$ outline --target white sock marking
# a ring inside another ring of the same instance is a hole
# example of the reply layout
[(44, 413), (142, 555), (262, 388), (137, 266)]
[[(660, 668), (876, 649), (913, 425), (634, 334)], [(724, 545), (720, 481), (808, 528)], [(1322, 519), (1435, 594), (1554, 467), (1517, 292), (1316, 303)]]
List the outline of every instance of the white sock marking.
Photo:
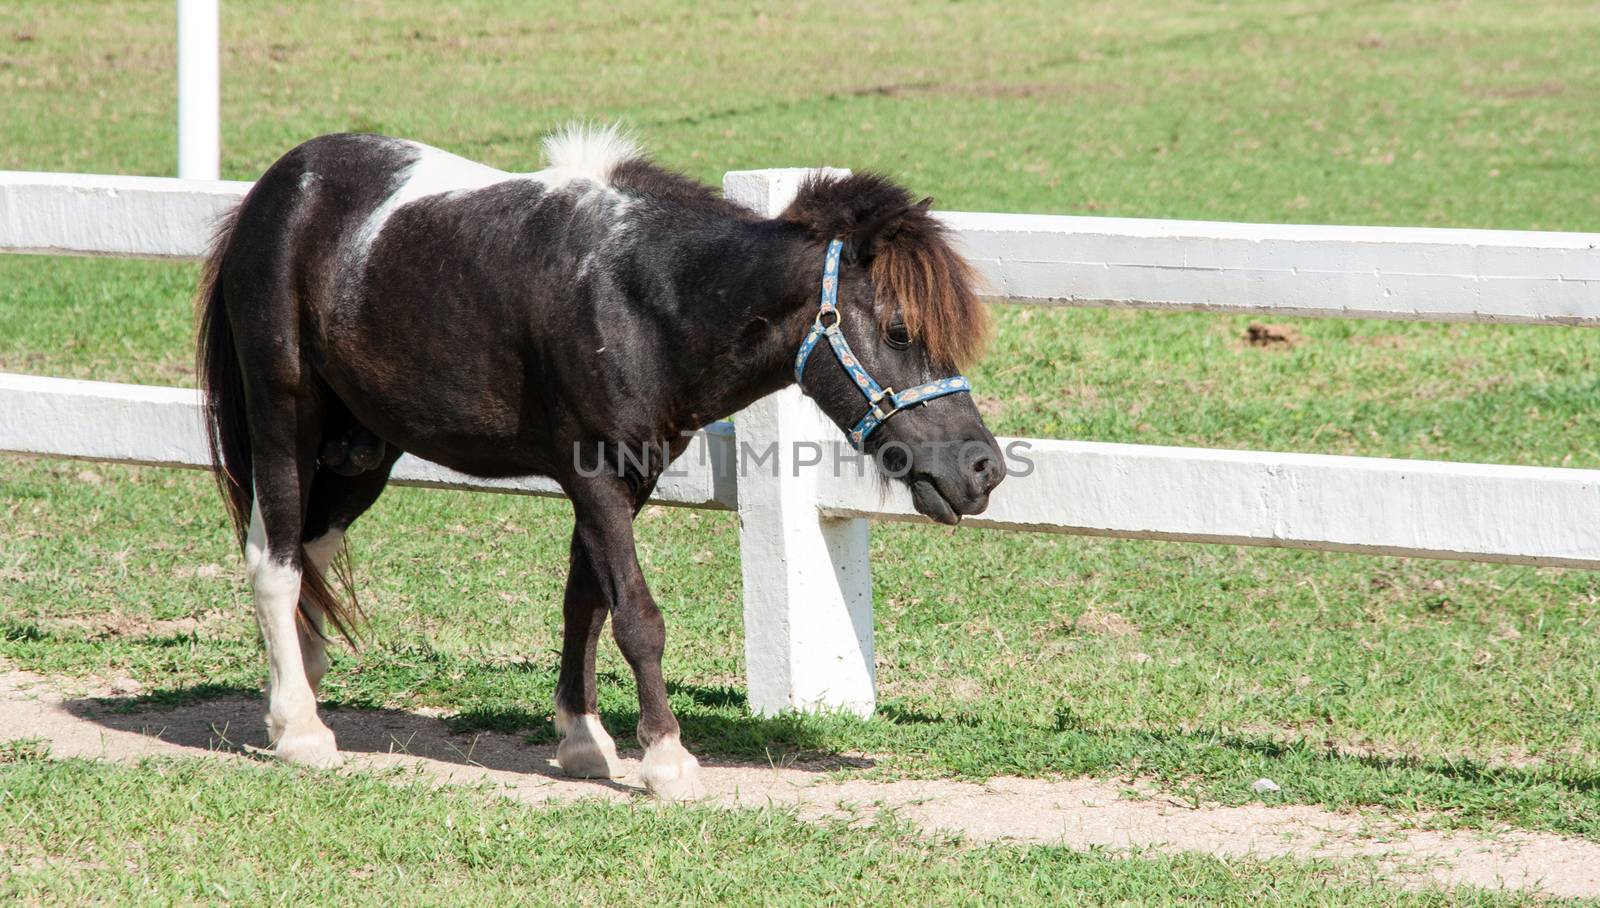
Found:
[(269, 735), (280, 755), (293, 761), (325, 765), (338, 759), (332, 735), (316, 714), (316, 701), (304, 666), (296, 617), (302, 577), (298, 568), (278, 562), (271, 555), (259, 504), (253, 502), (250, 527), (246, 543), (246, 564), (267, 658), (268, 674), (267, 690)]
[(625, 774), (623, 765), (617, 754), (614, 741), (604, 728), (597, 715), (591, 713), (572, 715), (557, 704), (555, 712), (555, 724), (562, 737), (557, 750), (557, 762), (568, 775), (581, 778), (617, 778)]
[(316, 539), (302, 543), (306, 553), (319, 572), (325, 573), (332, 561), (339, 551), (344, 539), (344, 532), (339, 529), (331, 529), (326, 533)]
[(641, 768), (641, 777), (648, 791), (658, 799), (666, 801), (682, 801), (695, 800), (704, 796), (704, 789), (699, 778), (699, 765), (697, 759), (683, 747), (677, 735), (668, 735), (656, 741), (646, 750)]

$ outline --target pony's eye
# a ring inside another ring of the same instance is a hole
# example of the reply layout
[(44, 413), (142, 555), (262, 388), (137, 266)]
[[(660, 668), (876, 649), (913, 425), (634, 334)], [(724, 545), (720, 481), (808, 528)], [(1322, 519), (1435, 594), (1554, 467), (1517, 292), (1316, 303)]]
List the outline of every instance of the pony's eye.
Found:
[(912, 341), (909, 332), (904, 323), (896, 322), (889, 327), (887, 334), (887, 340), (890, 346), (896, 349), (907, 349)]

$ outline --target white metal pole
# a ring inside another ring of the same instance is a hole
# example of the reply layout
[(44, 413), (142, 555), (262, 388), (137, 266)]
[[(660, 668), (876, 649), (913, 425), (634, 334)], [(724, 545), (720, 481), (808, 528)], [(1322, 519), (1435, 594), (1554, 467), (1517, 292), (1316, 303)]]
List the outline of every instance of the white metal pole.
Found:
[(180, 178), (214, 180), (220, 177), (219, 17), (218, 0), (177, 0), (178, 34), (178, 174)]

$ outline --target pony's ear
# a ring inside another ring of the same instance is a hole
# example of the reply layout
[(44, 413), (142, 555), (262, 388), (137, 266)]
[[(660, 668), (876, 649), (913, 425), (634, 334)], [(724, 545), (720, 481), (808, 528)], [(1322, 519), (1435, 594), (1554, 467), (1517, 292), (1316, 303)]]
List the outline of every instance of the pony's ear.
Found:
[(932, 202), (931, 197), (916, 204), (886, 211), (863, 223), (852, 232), (845, 245), (845, 261), (850, 264), (866, 264), (898, 233), (905, 217), (914, 211), (923, 213)]

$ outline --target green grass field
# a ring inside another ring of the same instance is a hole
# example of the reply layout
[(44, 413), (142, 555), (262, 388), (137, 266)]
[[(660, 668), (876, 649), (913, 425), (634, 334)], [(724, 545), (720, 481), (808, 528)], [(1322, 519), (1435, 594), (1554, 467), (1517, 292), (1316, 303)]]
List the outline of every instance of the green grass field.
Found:
[(4, 767), (10, 798), (0, 798), (0, 818), (7, 828), (8, 860), (35, 869), (0, 879), (0, 897), (10, 901), (141, 902), (393, 905), (483, 904), (492, 899), (511, 904), (747, 905), (970, 904), (1021, 905), (1269, 902), (1282, 905), (1421, 906), (1447, 904), (1510, 906), (1536, 903), (1517, 896), (1394, 891), (1372, 885), (1370, 871), (1359, 865), (1186, 856), (1130, 858), (1055, 848), (970, 848), (956, 841), (918, 836), (889, 817), (867, 832), (839, 822), (816, 825), (777, 810), (735, 812), (583, 802), (529, 811), (476, 789), (438, 791), (366, 777), (319, 779), (279, 767), (224, 770), (201, 761), (158, 763), (134, 770), (70, 760), (52, 765), (25, 759)]
[[(1600, 230), (1600, 10), (1586, 3), (1162, 2), (1138, 5), (1037, 3), (735, 4), (475, 4), (448, 11), (421, 2), (224, 6), (224, 176), (248, 180), (297, 141), (328, 130), (365, 129), (411, 136), (508, 168), (535, 168), (539, 135), (573, 117), (626, 120), (661, 160), (711, 182), (728, 169), (826, 164), (888, 171), (945, 208), (1263, 221)], [(881, 713), (870, 722), (831, 717), (748, 718), (743, 701), (737, 528), (731, 515), (649, 509), (641, 522), (641, 557), (669, 620), (668, 677), (689, 745), (709, 756), (757, 758), (871, 752), (876, 776), (1096, 775), (1147, 778), (1184, 797), (1243, 803), (1258, 775), (1280, 781), (1284, 801), (1389, 808), (1438, 826), (1510, 825), (1600, 839), (1600, 580), (1583, 572), (890, 525), (873, 529)], [(1394, 904), (1402, 893), (1347, 867), (1092, 855), (928, 841), (899, 831), (817, 828), (780, 814), (576, 806), (532, 812), (468, 792), (401, 791), (363, 778), (330, 781), (288, 770), (160, 764), (131, 769), (0, 759), (0, 862), (30, 868), (0, 880), (0, 896), (74, 903), (85, 892), (112, 901), (292, 898), (292, 881), (322, 885), (337, 900), (478, 900), (533, 887), (581, 886), (584, 901), (617, 899), (596, 879), (647, 885), (642, 902), (887, 901), (910, 886), (933, 902), (1057, 900), (1064, 890), (1101, 902), (1246, 901)], [(972, 377), (997, 434), (1585, 467), (1600, 466), (1600, 349), (1582, 329), (1297, 320), (1290, 350), (1242, 344), (1245, 317), (1000, 307), (997, 343)], [(0, 656), (30, 670), (75, 677), (134, 676), (155, 703), (258, 688), (259, 650), (220, 503), (203, 474), (0, 457)], [(364, 651), (339, 655), (325, 691), (340, 707), (441, 706), (463, 727), (496, 727), (548, 741), (569, 513), (563, 502), (396, 488), (352, 535), (372, 622)], [(172, 4), (22, 2), (0, 7), (0, 168), (165, 174), (175, 169)], [(0, 256), (0, 371), (190, 386), (192, 266)], [(636, 719), (629, 673), (609, 643), (602, 651), (601, 711), (620, 740)], [(602, 854), (635, 870), (587, 878), (554, 857)], [(440, 816), (470, 810), (494, 833), (450, 836), (434, 828)], [(266, 872), (267, 848), (309, 849), (287, 878)], [(293, 804), (272, 829), (228, 825), (282, 800)], [(249, 857), (221, 859), (195, 843), (224, 829)], [(688, 861), (683, 841), (730, 855), (726, 867)], [(753, 868), (774, 866), (797, 890), (761, 889)], [(161, 854), (144, 881), (116, 869)], [(188, 616), (199, 629), (178, 635), (159, 623)], [(89, 841), (96, 857), (61, 864)]]

